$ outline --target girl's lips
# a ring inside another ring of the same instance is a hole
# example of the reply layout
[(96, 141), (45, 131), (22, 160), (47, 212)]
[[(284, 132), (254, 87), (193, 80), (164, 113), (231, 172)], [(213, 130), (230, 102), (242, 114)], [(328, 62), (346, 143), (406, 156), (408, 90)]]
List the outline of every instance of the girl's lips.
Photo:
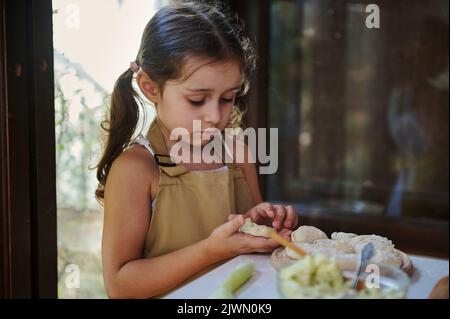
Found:
[[(193, 138), (198, 138), (202, 140), (203, 141), (209, 141), (213, 139), (216, 135), (216, 133), (215, 131), (210, 129), (211, 130), (197, 131), (193, 133)], [(204, 134), (205, 133), (207, 134)]]
[(215, 129), (213, 128), (209, 129), (207, 129), (202, 131), (198, 131), (194, 132), (194, 135), (200, 134), (203, 135), (205, 133), (215, 133)]
[(218, 129), (216, 128), (209, 128), (203, 131), (201, 132), (212, 133), (217, 133)]

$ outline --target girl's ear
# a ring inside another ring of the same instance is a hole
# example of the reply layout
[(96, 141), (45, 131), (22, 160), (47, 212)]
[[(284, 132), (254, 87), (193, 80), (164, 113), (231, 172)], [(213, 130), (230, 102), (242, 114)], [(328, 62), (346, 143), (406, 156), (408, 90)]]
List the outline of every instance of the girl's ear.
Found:
[(157, 83), (150, 79), (150, 78), (145, 72), (139, 71), (136, 78), (137, 83), (139, 87), (142, 92), (152, 103), (157, 104), (159, 103), (160, 94), (159, 86)]

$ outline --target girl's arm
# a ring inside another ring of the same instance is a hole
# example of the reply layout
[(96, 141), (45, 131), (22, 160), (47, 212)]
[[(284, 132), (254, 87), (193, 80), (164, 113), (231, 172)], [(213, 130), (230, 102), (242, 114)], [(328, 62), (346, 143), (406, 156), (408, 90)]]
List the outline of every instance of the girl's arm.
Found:
[(132, 148), (119, 156), (114, 163), (109, 174), (105, 190), (104, 211), (105, 211), (102, 244), (102, 256), (105, 287), (109, 297), (118, 298), (148, 298), (168, 291), (199, 271), (217, 262), (240, 254), (252, 252), (271, 252), (278, 244), (268, 239), (254, 238), (236, 232), (243, 223), (243, 216), (237, 217), (215, 229), (211, 235), (206, 239), (171, 253), (152, 258), (143, 258), (144, 244), (150, 220), (149, 212), (151, 185), (154, 178), (158, 178), (159, 172), (155, 162), (149, 163), (149, 155), (142, 148)]
[(207, 240), (202, 241), (171, 253), (152, 258), (130, 260), (120, 267), (117, 263), (113, 269), (111, 269), (109, 278), (105, 278), (108, 283), (107, 291), (110, 298), (148, 298), (165, 292), (171, 290), (194, 274), (221, 259), (213, 259), (209, 251)]
[(214, 261), (209, 258), (205, 244), (201, 242), (165, 256), (148, 259), (142, 259), (144, 245), (150, 221), (150, 208), (151, 184), (160, 172), (148, 161), (149, 157), (144, 150), (138, 147), (134, 147), (120, 155), (113, 164), (108, 177), (105, 192), (104, 207), (105, 211), (102, 244), (102, 255), (105, 286), (108, 295), (113, 298), (144, 297), (150, 297), (161, 293), (175, 286), (182, 281)]

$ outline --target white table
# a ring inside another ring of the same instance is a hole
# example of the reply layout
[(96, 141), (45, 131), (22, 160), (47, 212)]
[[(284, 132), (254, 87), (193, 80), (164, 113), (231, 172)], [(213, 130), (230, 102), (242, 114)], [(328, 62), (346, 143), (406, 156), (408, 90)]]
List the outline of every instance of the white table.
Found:
[[(217, 289), (232, 270), (237, 266), (242, 263), (250, 260), (254, 262), (255, 268), (255, 272), (249, 281), (244, 284), (236, 294), (236, 298), (255, 299), (278, 299), (282, 297), (278, 294), (276, 284), (276, 271), (270, 261), (270, 255), (256, 254), (249, 254), (236, 257), (205, 274), (167, 294), (163, 298), (178, 299), (200, 299), (207, 298)], [(440, 259), (410, 255), (415, 268), (415, 272), (411, 278), (412, 282), (408, 294), (408, 298), (413, 299), (418, 299), (427, 298), (433, 287), (438, 280), (449, 273), (449, 261), (446, 259)]]

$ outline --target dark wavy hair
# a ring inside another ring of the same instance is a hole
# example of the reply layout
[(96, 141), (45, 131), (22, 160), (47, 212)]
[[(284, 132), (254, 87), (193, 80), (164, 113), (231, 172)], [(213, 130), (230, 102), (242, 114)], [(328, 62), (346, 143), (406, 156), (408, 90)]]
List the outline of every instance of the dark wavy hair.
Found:
[[(136, 62), (159, 86), (163, 93), (165, 82), (171, 79), (181, 79), (183, 67), (189, 57), (196, 56), (209, 58), (215, 61), (230, 61), (237, 62), (240, 67), (243, 77), (243, 85), (236, 98), (236, 102), (228, 126), (233, 127), (239, 126), (244, 110), (243, 98), (249, 88), (250, 79), (256, 67), (256, 53), (251, 40), (245, 33), (243, 21), (222, 2), (216, 1), (202, 2), (198, 1), (175, 2), (160, 9), (147, 24), (143, 33)], [(114, 160), (121, 154), (129, 143), (136, 128), (139, 117), (139, 110), (138, 101), (143, 107), (143, 102), (133, 88), (132, 83), (134, 73), (129, 67), (116, 81), (111, 98), (111, 103), (107, 118), (101, 125), (107, 136), (104, 150), (101, 158), (97, 166), (97, 179), (99, 183), (95, 195), (98, 201), (102, 202), (104, 195), (104, 189), (110, 169)]]

